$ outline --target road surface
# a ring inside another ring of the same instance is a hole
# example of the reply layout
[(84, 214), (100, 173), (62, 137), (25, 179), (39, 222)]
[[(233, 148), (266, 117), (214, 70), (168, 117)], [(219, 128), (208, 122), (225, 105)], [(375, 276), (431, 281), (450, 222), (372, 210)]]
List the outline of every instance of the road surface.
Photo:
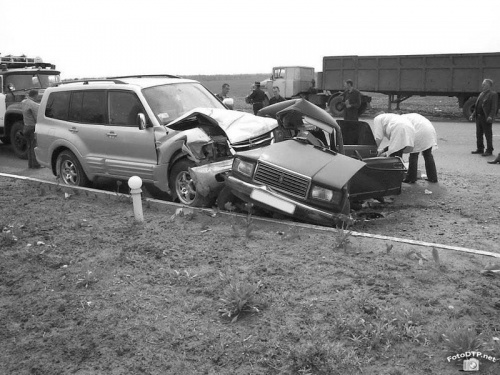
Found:
[[(475, 124), (467, 122), (433, 122), (438, 135), (438, 148), (434, 153), (436, 164), (438, 171), (438, 177), (440, 171), (445, 171), (449, 173), (466, 174), (492, 174), (500, 177), (500, 164), (492, 165), (485, 162), (488, 160), (492, 160), (500, 150), (500, 124), (493, 124), (493, 141), (495, 149), (493, 157), (483, 157), (479, 155), (472, 155), (471, 151), (476, 149), (475, 138)], [(0, 173), (6, 173), (32, 177), (55, 182), (55, 178), (50, 170), (44, 168), (37, 170), (28, 169), (26, 160), (18, 159), (14, 154), (10, 146), (0, 143)], [(422, 156), (419, 159), (419, 169), (425, 171)], [(405, 162), (409, 156), (404, 155)], [(373, 121), (368, 119), (362, 119), (369, 122)]]

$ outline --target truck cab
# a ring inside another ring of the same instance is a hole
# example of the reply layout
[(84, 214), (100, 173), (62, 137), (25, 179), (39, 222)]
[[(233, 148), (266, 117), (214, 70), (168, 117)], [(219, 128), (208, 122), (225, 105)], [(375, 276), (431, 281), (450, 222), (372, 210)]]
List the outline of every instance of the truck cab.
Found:
[(31, 58), (24, 56), (9, 56), (0, 56), (0, 141), (5, 144), (11, 144), (14, 152), (19, 157), (24, 159), (27, 158), (27, 144), (23, 134), (23, 128), (24, 124), (21, 103), (31, 89), (37, 89), (39, 102), (46, 88), (53, 86), (60, 81), (60, 72), (55, 70), (55, 65), (43, 62), (39, 57)]
[(308, 93), (312, 86), (312, 81), (315, 80), (315, 71), (313, 67), (291, 66), (280, 66), (272, 68), (272, 74), (270, 78), (261, 82), (261, 87), (265, 88), (266, 94), (270, 99), (273, 95), (272, 89), (274, 85), (279, 88), (281, 96), (286, 99), (297, 98)]

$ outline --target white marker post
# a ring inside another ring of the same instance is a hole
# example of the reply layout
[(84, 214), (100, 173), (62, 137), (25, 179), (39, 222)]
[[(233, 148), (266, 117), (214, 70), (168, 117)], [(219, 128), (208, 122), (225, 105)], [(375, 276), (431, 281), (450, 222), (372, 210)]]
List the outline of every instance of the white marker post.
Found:
[(138, 222), (144, 222), (143, 214), (141, 196), (142, 191), (141, 189), (142, 183), (142, 179), (137, 176), (132, 176), (128, 181), (133, 202), (133, 207), (135, 219)]

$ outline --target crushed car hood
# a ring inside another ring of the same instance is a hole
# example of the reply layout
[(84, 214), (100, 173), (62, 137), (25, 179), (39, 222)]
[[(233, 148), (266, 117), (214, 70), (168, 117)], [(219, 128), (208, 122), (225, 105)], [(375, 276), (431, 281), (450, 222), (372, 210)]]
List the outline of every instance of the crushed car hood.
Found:
[(258, 111), (258, 116), (270, 117), (272, 118), (281, 119), (288, 114), (300, 115), (306, 122), (319, 128), (331, 134), (335, 131), (337, 139), (336, 143), (338, 144), (340, 152), (343, 153), (343, 147), (342, 132), (340, 127), (334, 118), (324, 110), (304, 99), (293, 99), (268, 106)]
[(260, 162), (266, 162), (285, 169), (313, 178), (316, 183), (323, 184), (340, 189), (367, 163), (339, 154), (330, 152), (296, 140), (288, 140), (257, 150), (253, 150), (239, 153), (239, 155), (251, 158), (258, 158)]
[(279, 126), (276, 119), (259, 117), (248, 113), (223, 109), (197, 108), (186, 113), (182, 116), (167, 125), (168, 128), (179, 131), (186, 130), (192, 128), (192, 119), (196, 118), (220, 127), (226, 134), (230, 143), (238, 143), (267, 133)]

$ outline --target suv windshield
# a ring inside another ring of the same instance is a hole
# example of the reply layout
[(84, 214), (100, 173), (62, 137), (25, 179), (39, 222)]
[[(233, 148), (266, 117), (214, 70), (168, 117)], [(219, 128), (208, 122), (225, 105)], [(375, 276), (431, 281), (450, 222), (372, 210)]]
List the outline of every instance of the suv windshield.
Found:
[(178, 117), (191, 110), (198, 107), (207, 108), (225, 108), (211, 93), (200, 84), (194, 83), (180, 83), (151, 87), (143, 90), (144, 95), (155, 115), (162, 124), (166, 125)]
[(5, 77), (5, 84), (7, 85), (12, 84), (16, 90), (26, 90), (34, 88), (37, 89), (43, 88), (47, 88), (52, 86), (61, 80), (58, 74), (42, 74), (38, 72), (37, 73), (27, 74), (10, 74)]

